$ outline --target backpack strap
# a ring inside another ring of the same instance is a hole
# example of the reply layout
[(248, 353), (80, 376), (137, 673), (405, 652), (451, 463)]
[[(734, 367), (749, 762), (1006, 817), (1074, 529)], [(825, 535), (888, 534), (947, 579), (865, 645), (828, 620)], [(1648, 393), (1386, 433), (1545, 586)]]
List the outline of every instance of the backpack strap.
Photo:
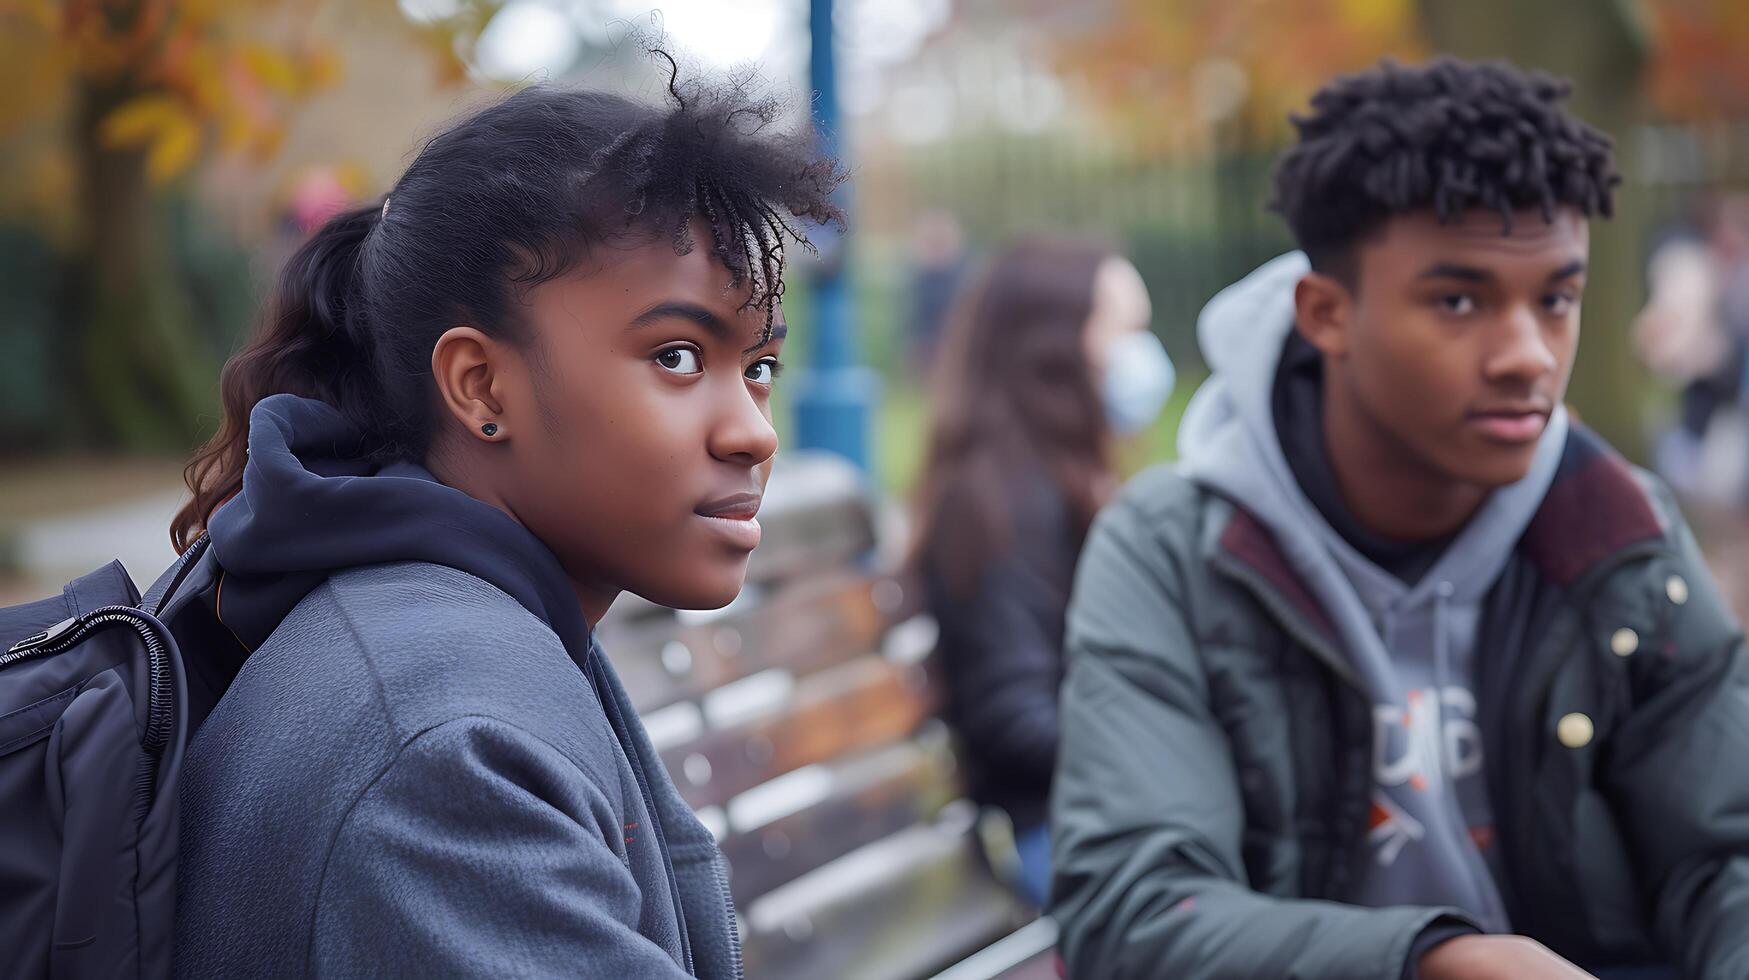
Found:
[(162, 619), (166, 608), (174, 597), (177, 590), (199, 564), (210, 548), (210, 537), (204, 531), (171, 567), (165, 570), (140, 599), (137, 607)]
[(238, 672), (249, 652), (216, 617), (216, 596), (224, 572), (208, 537), (204, 533), (147, 591), (139, 606), (163, 622), (178, 646), (187, 684), (186, 715), (190, 735), (196, 732)]

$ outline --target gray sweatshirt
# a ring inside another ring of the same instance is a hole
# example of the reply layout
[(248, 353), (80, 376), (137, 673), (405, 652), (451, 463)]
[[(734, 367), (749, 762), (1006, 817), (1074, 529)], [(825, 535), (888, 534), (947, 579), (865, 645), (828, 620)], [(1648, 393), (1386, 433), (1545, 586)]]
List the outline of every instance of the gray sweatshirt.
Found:
[(1301, 253), (1275, 259), (1213, 299), (1198, 320), (1199, 343), (1213, 374), (1193, 398), (1179, 432), (1180, 472), (1243, 506), (1270, 529), (1284, 555), (1336, 625), (1344, 652), (1374, 701), (1374, 789), (1371, 829), (1351, 901), (1368, 906), (1447, 905), (1463, 909), (1490, 931), (1510, 929), (1493, 875), (1492, 820), (1483, 772), (1487, 763), (1476, 718), (1475, 642), (1484, 601), (1553, 479), (1569, 429), (1565, 410), (1556, 410), (1526, 479), (1494, 492), (1419, 581), (1409, 585), (1370, 561), (1333, 529), (1298, 484), (1284, 456), (1272, 413), (1272, 389), (1283, 346), (1293, 326), (1293, 289), (1310, 267)]

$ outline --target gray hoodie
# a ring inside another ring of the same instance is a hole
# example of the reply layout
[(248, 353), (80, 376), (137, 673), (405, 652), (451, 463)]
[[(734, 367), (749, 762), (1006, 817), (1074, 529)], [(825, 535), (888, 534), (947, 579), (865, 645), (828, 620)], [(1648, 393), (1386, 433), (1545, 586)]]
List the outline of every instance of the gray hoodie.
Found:
[(1374, 790), (1371, 829), (1351, 901), (1368, 906), (1415, 905), (1461, 907), (1491, 932), (1510, 929), (1492, 871), (1492, 820), (1483, 772), (1486, 761), (1476, 720), (1475, 645), (1483, 602), (1552, 481), (1566, 440), (1569, 422), (1563, 409), (1554, 413), (1526, 479), (1493, 493), (1419, 581), (1409, 586), (1362, 555), (1332, 528), (1298, 484), (1284, 456), (1272, 413), (1272, 389), (1284, 344), (1293, 326), (1293, 290), (1310, 265), (1300, 252), (1276, 258), (1211, 300), (1198, 322), (1199, 344), (1213, 372), (1188, 407), (1179, 435), (1180, 473), (1243, 506), (1270, 529), (1282, 552), (1335, 624), (1345, 653), (1374, 702)]

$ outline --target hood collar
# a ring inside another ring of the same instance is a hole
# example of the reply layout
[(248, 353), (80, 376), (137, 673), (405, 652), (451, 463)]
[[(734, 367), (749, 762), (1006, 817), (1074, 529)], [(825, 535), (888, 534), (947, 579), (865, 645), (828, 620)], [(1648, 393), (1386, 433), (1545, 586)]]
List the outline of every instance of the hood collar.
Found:
[(317, 400), (282, 393), (260, 401), (250, 414), (248, 458), (241, 492), (220, 507), (209, 522), (212, 549), (225, 573), (218, 594), (220, 618), (251, 651), (260, 645), (302, 598), (333, 572), (362, 565), (413, 561), (442, 565), (475, 575), (511, 596), (555, 631), (576, 661), (585, 663), (590, 640), (589, 626), (559, 561), (530, 531), (501, 510), (443, 484), (422, 466), (404, 461), (380, 466), (362, 455), (363, 436), (336, 408)]

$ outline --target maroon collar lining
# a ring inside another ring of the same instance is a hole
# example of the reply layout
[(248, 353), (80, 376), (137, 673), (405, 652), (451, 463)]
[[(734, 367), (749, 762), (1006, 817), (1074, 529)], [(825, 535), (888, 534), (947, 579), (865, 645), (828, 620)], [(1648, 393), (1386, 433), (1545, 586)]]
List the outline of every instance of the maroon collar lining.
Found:
[[(1663, 537), (1664, 528), (1652, 504), (1627, 462), (1591, 431), (1575, 423), (1555, 480), (1520, 541), (1519, 550), (1553, 582), (1567, 587), (1626, 548)], [(1257, 573), (1313, 625), (1331, 639), (1337, 636), (1332, 620), (1284, 558), (1271, 532), (1241, 505), (1235, 503), (1233, 514), (1219, 541), (1222, 549)]]
[(1287, 563), (1270, 531), (1259, 521), (1240, 505), (1235, 504), (1232, 516), (1220, 539), (1222, 549), (1256, 572), (1317, 630), (1333, 642), (1337, 636), (1336, 628), (1321, 605)]
[(1661, 539), (1666, 531), (1646, 492), (1627, 463), (1594, 434), (1576, 425), (1559, 473), (1520, 542), (1521, 551), (1554, 582), (1569, 587), (1594, 568), (1631, 546)]

